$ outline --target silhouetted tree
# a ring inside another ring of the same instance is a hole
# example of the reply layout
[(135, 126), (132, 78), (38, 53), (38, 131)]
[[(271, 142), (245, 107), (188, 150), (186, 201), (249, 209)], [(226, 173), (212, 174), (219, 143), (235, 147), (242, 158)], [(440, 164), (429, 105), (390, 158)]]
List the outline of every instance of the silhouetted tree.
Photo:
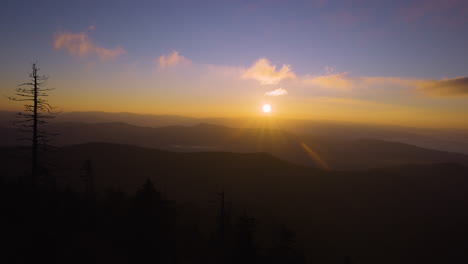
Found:
[(157, 191), (152, 181), (148, 178), (141, 188), (137, 192), (133, 200), (130, 215), (133, 228), (133, 232), (131, 240), (133, 257), (140, 261), (150, 258), (165, 262), (174, 257), (174, 244), (175, 236), (174, 232), (175, 218), (175, 209), (171, 202), (164, 199), (159, 191)]
[(225, 199), (225, 192), (223, 191), (220, 193), (218, 193), (219, 197), (220, 205), (218, 215), (217, 223), (216, 242), (219, 243), (219, 246), (224, 246), (224, 245), (227, 241), (229, 234), (231, 230), (231, 203), (227, 203)]
[(245, 213), (238, 218), (237, 228), (235, 246), (234, 251), (235, 263), (255, 263), (257, 258), (257, 248), (255, 244), (255, 235), (257, 223), (255, 218), (250, 217)]
[(217, 258), (216, 262), (221, 263), (225, 262), (232, 257), (230, 256), (231, 236), (231, 203), (226, 203), (225, 196), (225, 192), (223, 191), (220, 193), (218, 193), (219, 199), (219, 210), (217, 216), (216, 230), (214, 238), (214, 247), (217, 253), (215, 257)]
[(12, 97), (9, 97), (10, 100), (15, 101), (25, 102), (23, 112), (19, 112), (17, 116), (22, 119), (15, 122), (22, 132), (30, 134), (30, 136), (23, 139), (31, 142), (32, 157), (31, 164), (31, 184), (33, 188), (36, 187), (41, 170), (44, 171), (44, 169), (39, 168), (39, 151), (46, 149), (49, 145), (49, 141), (52, 134), (48, 133), (39, 127), (49, 122), (45, 121), (54, 117), (53, 108), (44, 97), (48, 96), (48, 91), (55, 90), (52, 88), (45, 88), (48, 80), (48, 76), (43, 76), (38, 74), (39, 70), (36, 63), (32, 63), (32, 71), (30, 74), (30, 81), (19, 85), (16, 89), (16, 95)]
[(85, 187), (85, 192), (88, 198), (89, 198), (93, 197), (94, 193), (94, 171), (92, 162), (90, 159), (86, 160), (82, 167), (82, 173), (81, 178), (83, 179)]
[(275, 245), (271, 248), (269, 256), (270, 258), (270, 263), (279, 263), (277, 264), (283, 263), (300, 264), (305, 263), (303, 252), (299, 251), (297, 247), (297, 244), (294, 232), (286, 226), (282, 224), (279, 228), (276, 241), (274, 241)]

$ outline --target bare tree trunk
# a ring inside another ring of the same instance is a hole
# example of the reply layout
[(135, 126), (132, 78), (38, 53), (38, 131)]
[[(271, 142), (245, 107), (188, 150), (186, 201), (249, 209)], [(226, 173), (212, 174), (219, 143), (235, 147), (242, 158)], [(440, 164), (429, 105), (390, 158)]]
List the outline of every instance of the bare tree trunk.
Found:
[(57, 112), (53, 112), (54, 108), (48, 102), (44, 97), (48, 96), (47, 92), (55, 89), (43, 87), (47, 84), (48, 76), (39, 76), (39, 69), (36, 63), (32, 63), (32, 71), (29, 76), (30, 80), (27, 82), (19, 85), (16, 89), (16, 96), (9, 97), (10, 100), (24, 102), (24, 111), (18, 113), (17, 117), (22, 119), (15, 122), (20, 130), (21, 132), (28, 133), (27, 138), (20, 138), (20, 140), (26, 140), (31, 143), (31, 167), (30, 184), (33, 189), (37, 188), (40, 184), (40, 177), (43, 171), (43, 168), (40, 163), (40, 150), (48, 148), (49, 137), (54, 135), (43, 130), (41, 126), (50, 122), (45, 121), (48, 119), (54, 118)]
[(38, 123), (38, 92), (37, 71), (36, 64), (33, 64), (33, 72), (34, 88), (33, 86), (34, 91), (34, 95), (33, 116), (33, 122), (32, 145), (32, 177), (31, 181), (32, 183), (32, 187), (35, 188), (37, 184), (37, 178), (38, 162), (37, 158), (38, 150), (38, 131), (37, 127)]

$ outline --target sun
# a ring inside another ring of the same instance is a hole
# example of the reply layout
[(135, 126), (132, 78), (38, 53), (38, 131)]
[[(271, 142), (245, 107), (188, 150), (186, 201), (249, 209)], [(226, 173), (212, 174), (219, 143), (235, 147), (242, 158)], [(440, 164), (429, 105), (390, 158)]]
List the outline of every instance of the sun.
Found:
[(266, 113), (270, 113), (272, 109), (271, 110), (271, 105), (269, 104), (263, 104), (262, 109), (263, 112)]

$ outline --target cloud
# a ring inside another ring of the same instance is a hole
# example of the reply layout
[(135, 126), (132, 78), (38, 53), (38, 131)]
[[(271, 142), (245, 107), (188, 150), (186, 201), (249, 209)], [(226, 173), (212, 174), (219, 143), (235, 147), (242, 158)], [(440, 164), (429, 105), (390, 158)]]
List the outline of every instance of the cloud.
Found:
[(346, 92), (363, 93), (396, 92), (403, 92), (414, 91), (432, 96), (449, 97), (464, 96), (468, 96), (468, 77), (461, 77), (449, 79), (434, 80), (426, 79), (407, 78), (395, 77), (371, 77), (367, 76), (355, 77), (349, 77), (347, 73), (335, 73), (315, 77), (306, 75), (302, 80), (302, 84), (306, 87), (313, 87), (324, 88), (330, 91)]
[(270, 61), (266, 58), (262, 58), (257, 61), (248, 69), (244, 73), (242, 76), (243, 79), (250, 79), (257, 80), (262, 85), (275, 85), (283, 80), (288, 79), (295, 79), (296, 77), (295, 73), (290, 70), (290, 65), (282, 65), (281, 69), (276, 70), (276, 65), (271, 65)]
[(335, 91), (339, 92), (364, 91), (370, 92), (371, 91), (377, 92), (389, 89), (393, 91), (397, 91), (413, 89), (423, 80), (397, 77), (384, 77), (378, 76), (374, 77), (370, 76), (355, 76), (351, 77), (348, 73), (335, 73), (334, 69), (326, 68), (326, 74), (314, 76), (307, 75), (301, 78), (301, 85), (307, 87), (320, 88), (324, 90)]
[(353, 89), (356, 85), (355, 84), (356, 80), (354, 80), (348, 77), (348, 73), (333, 73), (335, 74), (330, 74), (318, 76), (307, 76), (301, 81), (306, 85), (317, 86), (321, 88), (332, 89), (344, 91), (348, 91)]
[(437, 80), (423, 80), (418, 82), (416, 90), (425, 94), (433, 96), (468, 96), (468, 77), (460, 77), (456, 78)]
[(278, 88), (278, 89), (271, 91), (265, 93), (265, 95), (270, 96), (279, 96), (286, 95), (288, 94), (287, 90), (286, 90), (282, 88)]
[(404, 87), (408, 88), (415, 87), (418, 81), (417, 79), (407, 79), (399, 77), (361, 77), (357, 79), (360, 81), (360, 85), (367, 87), (378, 86), (383, 86)]
[(101, 47), (94, 43), (89, 37), (87, 32), (75, 33), (64, 32), (60, 32), (53, 35), (54, 42), (53, 44), (55, 49), (66, 49), (72, 55), (81, 57), (89, 55), (96, 55), (102, 60), (107, 60), (114, 59), (126, 53), (126, 52), (123, 48), (119, 47), (112, 49), (105, 48)]
[(190, 60), (185, 57), (181, 55), (180, 56), (178, 51), (173, 50), (172, 53), (171, 53), (167, 55), (163, 55), (158, 58), (158, 63), (160, 68), (165, 69), (163, 68), (173, 67), (177, 65), (186, 65), (191, 63)]
[[(346, 72), (336, 72), (335, 67), (326, 67), (323, 75), (310, 75), (298, 76), (290, 70), (290, 65), (283, 65), (278, 71), (276, 65), (271, 64), (269, 60), (265, 58), (261, 58), (241, 74), (242, 79), (253, 79), (257, 81), (262, 85), (275, 85), (286, 79), (293, 79), (288, 85), (297, 92), (302, 93), (306, 92), (307, 94), (311, 92), (315, 97), (317, 94), (325, 96), (356, 96), (360, 97), (379, 96), (379, 94), (394, 95), (398, 93), (406, 94), (412, 91), (422, 93), (433, 96), (468, 96), (468, 77), (461, 77), (450, 79), (435, 80), (412, 78), (374, 76), (351, 76)], [(288, 90), (281, 88), (265, 92), (265, 96), (280, 96), (288, 94)]]

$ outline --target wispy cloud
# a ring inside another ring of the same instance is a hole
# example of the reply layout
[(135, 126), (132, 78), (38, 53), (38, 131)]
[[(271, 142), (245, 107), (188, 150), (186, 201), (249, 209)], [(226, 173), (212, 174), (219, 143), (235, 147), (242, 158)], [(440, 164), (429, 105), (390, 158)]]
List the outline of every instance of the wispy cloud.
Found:
[(286, 90), (282, 88), (278, 88), (278, 89), (271, 91), (265, 93), (265, 95), (270, 96), (279, 96), (286, 95), (288, 94), (287, 90)]
[(418, 82), (416, 90), (425, 94), (433, 96), (468, 96), (468, 77), (461, 77), (457, 78), (437, 80), (422, 80)]
[(390, 77), (372, 77), (366, 76), (352, 77), (345, 73), (332, 73), (316, 76), (307, 75), (301, 79), (302, 86), (313, 88), (322, 88), (325, 90), (337, 92), (353, 92), (358, 93), (363, 91), (376, 93), (381, 92), (406, 92), (411, 91), (420, 93), (431, 96), (444, 97), (451, 97), (468, 96), (468, 77), (462, 77), (447, 79), (436, 80), (412, 78)]
[(355, 87), (355, 81), (348, 77), (348, 73), (333, 73), (331, 74), (322, 75), (316, 76), (307, 76), (302, 80), (303, 84), (310, 86), (316, 86), (321, 88), (330, 89), (334, 89), (344, 91), (349, 91)]
[(419, 81), (420, 80), (412, 78), (390, 77), (383, 77), (379, 76), (373, 77), (365, 76), (367, 77), (360, 77), (356, 78), (356, 81), (360, 83), (356, 84), (359, 86), (370, 87), (400, 87), (408, 89), (409, 88), (414, 88)]
[(179, 65), (187, 65), (191, 63), (191, 61), (185, 57), (181, 55), (180, 55), (178, 51), (173, 50), (170, 54), (160, 56), (158, 59), (158, 63), (160, 68), (165, 69), (163, 68), (173, 67)]
[(265, 58), (261, 58), (254, 63), (250, 68), (246, 70), (242, 76), (243, 79), (252, 79), (258, 81), (262, 85), (275, 85), (286, 79), (295, 79), (296, 77), (295, 73), (291, 71), (290, 65), (283, 65), (277, 72), (276, 65), (272, 65), (269, 60)]
[(278, 70), (276, 65), (272, 65), (269, 60), (265, 58), (261, 58), (254, 63), (251, 67), (240, 72), (241, 79), (252, 79), (257, 81), (262, 85), (275, 85), (286, 79), (290, 79), (288, 90), (281, 88), (265, 92), (265, 96), (279, 96), (289, 94), (290, 90), (293, 94), (296, 90), (303, 94), (309, 90), (314, 96), (319, 95), (341, 96), (342, 95), (351, 96), (362, 95), (366, 93), (371, 93), (375, 94), (385, 92), (396, 92), (413, 90), (425, 80), (415, 79), (408, 79), (397, 77), (386, 77), (352, 76), (347, 72), (337, 72), (336, 67), (325, 67), (325, 73), (316, 75), (307, 74), (302, 76), (297, 76), (291, 69), (290, 65), (284, 65)]
[(87, 32), (74, 33), (66, 32), (60, 32), (53, 35), (54, 42), (53, 44), (55, 49), (65, 49), (72, 55), (81, 57), (91, 55), (96, 55), (102, 60), (107, 60), (114, 59), (126, 53), (126, 52), (123, 48), (119, 47), (111, 49), (102, 47), (94, 43), (89, 37)]

